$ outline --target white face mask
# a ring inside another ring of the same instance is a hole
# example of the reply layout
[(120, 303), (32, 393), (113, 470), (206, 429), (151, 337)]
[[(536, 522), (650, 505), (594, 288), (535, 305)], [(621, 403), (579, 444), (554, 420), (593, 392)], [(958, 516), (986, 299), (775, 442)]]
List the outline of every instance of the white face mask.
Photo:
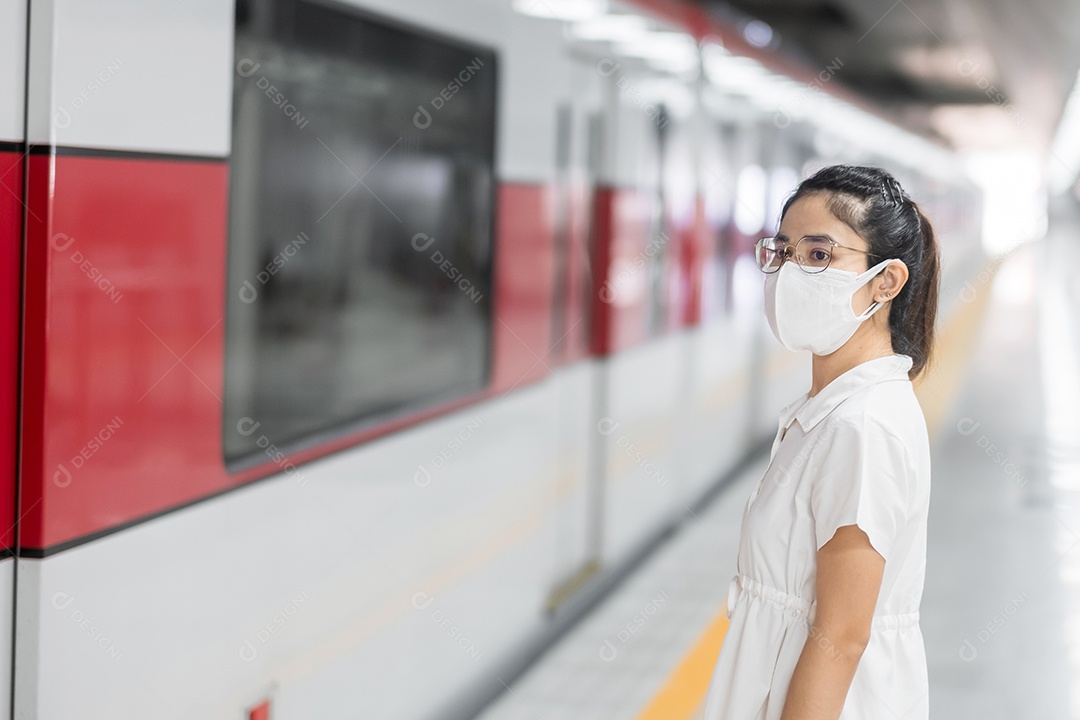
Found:
[(818, 355), (830, 354), (847, 342), (864, 320), (874, 314), (883, 305), (876, 301), (860, 315), (856, 316), (851, 306), (853, 294), (894, 259), (886, 259), (861, 274), (831, 267), (817, 273), (806, 273), (792, 260), (783, 262), (779, 270), (765, 276), (765, 313), (773, 333), (786, 348), (793, 351), (808, 350)]

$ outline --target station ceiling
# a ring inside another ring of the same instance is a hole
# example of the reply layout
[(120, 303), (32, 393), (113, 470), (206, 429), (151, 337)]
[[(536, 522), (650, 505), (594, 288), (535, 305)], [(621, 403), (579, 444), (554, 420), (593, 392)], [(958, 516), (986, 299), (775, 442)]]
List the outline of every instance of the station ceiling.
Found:
[(757, 18), (768, 25), (768, 30), (756, 24), (757, 39), (813, 68), (843, 63), (835, 79), (875, 102), (907, 127), (942, 138), (959, 149), (1023, 148), (1043, 154), (1047, 151), (1080, 66), (1080, 3), (1068, 0), (696, 0), (714, 14), (743, 25)]

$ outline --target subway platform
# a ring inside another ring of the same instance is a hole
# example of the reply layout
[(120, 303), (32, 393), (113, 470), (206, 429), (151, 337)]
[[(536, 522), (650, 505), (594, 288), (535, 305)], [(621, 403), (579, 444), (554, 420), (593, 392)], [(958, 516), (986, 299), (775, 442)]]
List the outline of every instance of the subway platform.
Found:
[[(920, 617), (928, 658), (931, 718), (997, 720), (1080, 720), (1080, 406), (1080, 277), (1071, 261), (1075, 221), (1060, 221), (1044, 238), (1008, 249), (965, 286), (963, 300), (972, 308), (940, 331), (940, 360), (926, 383), (916, 384), (931, 436), (933, 468), (926, 582)], [(477, 720), (689, 720), (700, 717), (708, 681), (727, 626), (724, 604), (727, 586), (734, 569), (742, 507), (767, 465), (767, 456), (758, 458), (660, 548), (480, 715)]]

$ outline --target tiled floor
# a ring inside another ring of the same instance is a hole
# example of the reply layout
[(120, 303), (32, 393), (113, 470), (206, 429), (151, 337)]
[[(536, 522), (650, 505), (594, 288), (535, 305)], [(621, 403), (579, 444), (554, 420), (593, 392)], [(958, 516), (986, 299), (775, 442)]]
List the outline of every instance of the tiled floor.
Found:
[[(973, 284), (973, 291), (993, 293), (953, 406), (933, 438), (933, 483), (926, 586), (921, 614), (931, 682), (931, 718), (946, 720), (1080, 720), (1080, 271), (1074, 235), (1053, 231), (1046, 239), (1020, 247), (1008, 255), (993, 284)], [(696, 519), (671, 539), (629, 580), (544, 657), (477, 720), (633, 720), (651, 700), (721, 608), (734, 565), (740, 513), (750, 490), (766, 467), (763, 457)]]

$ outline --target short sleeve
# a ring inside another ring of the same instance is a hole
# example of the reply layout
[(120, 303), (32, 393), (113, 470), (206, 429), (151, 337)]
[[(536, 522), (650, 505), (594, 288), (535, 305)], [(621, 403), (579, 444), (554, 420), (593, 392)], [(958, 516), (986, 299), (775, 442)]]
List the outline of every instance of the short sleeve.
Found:
[(818, 550), (828, 542), (840, 526), (856, 524), (867, 534), (871, 544), (887, 562), (890, 558), (897, 538), (910, 517), (914, 467), (901, 440), (878, 421), (864, 418), (837, 420), (822, 428), (822, 436), (816, 445), (811, 458), (811, 509)]

